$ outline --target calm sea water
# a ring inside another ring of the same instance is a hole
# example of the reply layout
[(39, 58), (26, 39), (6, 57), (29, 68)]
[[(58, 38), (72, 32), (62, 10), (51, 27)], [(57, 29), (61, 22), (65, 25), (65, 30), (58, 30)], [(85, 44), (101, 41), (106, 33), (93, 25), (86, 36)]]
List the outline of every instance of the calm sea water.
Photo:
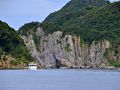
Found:
[(94, 71), (89, 70), (85, 71), (77, 70), (39, 70), (35, 71), (25, 70), (1, 70), (0, 73), (0, 90), (120, 90), (120, 72), (104, 71)]

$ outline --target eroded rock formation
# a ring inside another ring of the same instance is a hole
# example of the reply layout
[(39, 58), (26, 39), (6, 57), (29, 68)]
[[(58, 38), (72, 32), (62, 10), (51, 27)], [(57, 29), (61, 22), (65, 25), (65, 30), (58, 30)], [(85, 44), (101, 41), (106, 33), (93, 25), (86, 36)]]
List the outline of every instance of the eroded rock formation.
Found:
[(29, 33), (25, 36), (25, 35), (20, 36), (23, 38), (24, 42), (32, 55), (39, 63), (42, 66), (46, 68), (58, 68), (62, 67), (73, 68), (102, 68), (106, 67), (107, 63), (107, 62), (104, 58), (104, 53), (107, 48), (109, 48), (110, 44), (109, 41), (105, 40), (101, 42), (94, 42), (90, 45), (86, 44), (82, 42), (81, 41), (80, 37), (69, 35), (64, 35), (62, 32), (58, 31), (51, 34), (45, 35), (44, 30), (43, 32), (42, 28), (38, 28), (36, 32), (36, 36), (40, 38), (40, 42), (36, 49), (36, 47), (35, 40), (34, 42), (33, 35)]

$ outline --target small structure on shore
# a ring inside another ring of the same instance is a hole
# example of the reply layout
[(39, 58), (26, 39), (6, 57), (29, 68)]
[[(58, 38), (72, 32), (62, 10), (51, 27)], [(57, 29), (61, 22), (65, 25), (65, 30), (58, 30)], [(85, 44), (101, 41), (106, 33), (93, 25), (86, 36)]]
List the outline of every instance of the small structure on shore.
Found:
[(37, 63), (32, 62), (30, 63), (29, 64), (29, 69), (32, 70), (37, 70)]

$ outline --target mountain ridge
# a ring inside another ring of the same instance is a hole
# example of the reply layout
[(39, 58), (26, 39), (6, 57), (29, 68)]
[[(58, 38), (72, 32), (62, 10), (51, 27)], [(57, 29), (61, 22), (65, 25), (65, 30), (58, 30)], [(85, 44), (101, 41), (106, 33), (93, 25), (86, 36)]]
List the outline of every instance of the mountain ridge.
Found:
[[(111, 3), (107, 0), (72, 0), (66, 4), (62, 9), (49, 15), (42, 23), (36, 22), (27, 23), (21, 27), (17, 33), (13, 30), (14, 31), (16, 36), (14, 37), (18, 37), (18, 41), (22, 38), (28, 50), (31, 55), (38, 63), (41, 67), (46, 68), (60, 68), (64, 67), (69, 68), (109, 68), (109, 66), (112, 66), (117, 68), (120, 67), (120, 31), (120, 25), (119, 27), (120, 21), (120, 1), (112, 3)], [(9, 33), (11, 28), (5, 25), (6, 26), (0, 26), (0, 28), (8, 29)], [(14, 46), (16, 45), (12, 45), (13, 47), (12, 51), (14, 51)], [(24, 57), (25, 52), (24, 54), (19, 57)], [(24, 46), (23, 52), (25, 48), (24, 45), (22, 44), (23, 48)], [(20, 49), (20, 53), (18, 53), (18, 55), (22, 53)], [(0, 54), (2, 50), (0, 48)], [(21, 48), (16, 47), (19, 49)], [(4, 39), (7, 40), (9, 39)], [(14, 52), (13, 55), (15, 54)]]

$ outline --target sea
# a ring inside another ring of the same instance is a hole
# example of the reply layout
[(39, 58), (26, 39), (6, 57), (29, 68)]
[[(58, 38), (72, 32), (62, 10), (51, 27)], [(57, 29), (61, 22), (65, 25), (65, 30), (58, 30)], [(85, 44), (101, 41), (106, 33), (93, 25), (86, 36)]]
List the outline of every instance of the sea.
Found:
[(0, 70), (0, 90), (120, 90), (120, 73), (119, 71), (107, 70), (88, 70), (70, 69), (45, 69), (35, 70), (31, 70), (25, 69), (27, 70)]

